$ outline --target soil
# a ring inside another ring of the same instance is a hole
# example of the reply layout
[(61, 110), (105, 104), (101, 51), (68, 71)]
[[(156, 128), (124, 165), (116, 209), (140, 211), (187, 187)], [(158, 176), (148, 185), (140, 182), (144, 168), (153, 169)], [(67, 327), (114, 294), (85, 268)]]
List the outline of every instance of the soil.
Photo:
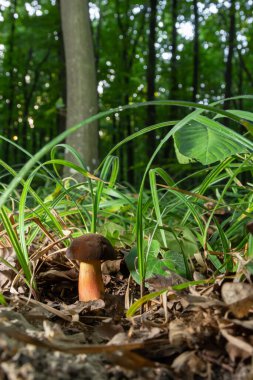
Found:
[(177, 276), (167, 272), (164, 276), (156, 276), (147, 283), (146, 295), (163, 288), (168, 289), (164, 296), (149, 296), (150, 300), (136, 307), (137, 311), (131, 316), (126, 316), (126, 309), (140, 298), (139, 286), (130, 279), (122, 258), (117, 262), (103, 265), (103, 278), (106, 290), (105, 299), (86, 302), (78, 301), (77, 286), (78, 268), (61, 254), (41, 257), (36, 264), (36, 277), (37, 288), (35, 292), (24, 286), (22, 280), (15, 278), (6, 270), (1, 272), (0, 281), (6, 304), (0, 306), (0, 380), (42, 380), (50, 378), (62, 380), (117, 379), (155, 379), (159, 380), (172, 379), (210, 379), (246, 380), (253, 379), (252, 357), (253, 353), (253, 295), (251, 281), (240, 282), (234, 277), (222, 275), (210, 283), (191, 286), (181, 291), (173, 290), (172, 286), (181, 282)]

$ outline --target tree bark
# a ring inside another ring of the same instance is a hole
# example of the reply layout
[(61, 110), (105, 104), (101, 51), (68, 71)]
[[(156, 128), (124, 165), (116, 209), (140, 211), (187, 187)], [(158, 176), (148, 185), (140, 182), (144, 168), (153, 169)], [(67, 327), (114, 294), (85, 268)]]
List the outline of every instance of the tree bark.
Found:
[[(14, 16), (16, 12), (17, 6), (17, 0), (14, 0), (12, 5), (10, 8), (10, 34), (9, 43), (8, 62), (8, 66), (10, 71), (9, 82), (9, 86), (7, 98), (9, 99), (8, 107), (7, 126), (6, 137), (11, 140), (11, 136), (14, 131), (13, 127), (14, 115), (15, 87), (15, 77), (13, 60), (15, 41), (14, 41), (16, 26), (16, 20)], [(9, 157), (10, 150), (11, 146), (9, 143), (5, 142), (3, 145), (3, 158), (6, 162), (10, 162)], [(13, 155), (17, 154), (16, 148)]]
[[(58, 56), (61, 63), (60, 65), (59, 76), (59, 81), (60, 85), (59, 92), (60, 99), (62, 100), (63, 106), (59, 108), (56, 118), (57, 128), (57, 132), (58, 134), (63, 133), (66, 128), (66, 107), (65, 109), (66, 101), (66, 91), (67, 93), (66, 84), (66, 73), (65, 52), (64, 47), (63, 34), (61, 25), (59, 26), (58, 35), (59, 40), (58, 49)], [(57, 4), (56, 2), (58, 9), (60, 15), (61, 12), (61, 7), (60, 0), (57, 0)]]
[[(243, 70), (247, 76), (248, 80), (249, 81), (251, 86), (253, 87), (253, 76), (246, 64), (242, 54), (240, 50), (238, 48), (237, 51), (239, 58), (239, 68), (241, 72)], [(239, 94), (242, 95), (242, 93)]]
[[(123, 36), (122, 41), (121, 59), (122, 69), (122, 90), (123, 88), (121, 104), (125, 105), (129, 104), (130, 94), (130, 80), (139, 40), (143, 36), (143, 32), (145, 24), (146, 6), (142, 11), (138, 25), (140, 26), (136, 28), (136, 34), (131, 36), (131, 21), (129, 17), (130, 5), (129, 0), (122, 2), (119, 0), (115, 0), (115, 10), (119, 32)], [(133, 141), (127, 144), (127, 150), (123, 148), (122, 150), (122, 171), (121, 169), (123, 179), (131, 183), (133, 182), (133, 170), (135, 162)], [(129, 112), (121, 115), (120, 119), (121, 131), (119, 131), (119, 136), (120, 140), (132, 134), (132, 122)], [(122, 20), (122, 14), (127, 15)]]
[[(170, 100), (178, 100), (178, 75), (177, 62), (176, 55), (177, 57), (178, 34), (176, 25), (178, 16), (178, 0), (171, 0), (170, 6), (168, 7), (171, 14), (172, 29), (171, 30), (171, 53), (170, 68), (169, 75), (170, 73), (169, 84), (170, 88), (169, 96)], [(174, 106), (169, 108), (168, 117), (169, 120), (177, 120), (178, 116), (178, 107)], [(169, 149), (171, 148), (167, 146), (163, 150), (163, 159), (167, 161), (169, 156), (171, 158), (174, 153), (173, 149)], [(163, 137), (165, 134), (165, 132), (162, 132)]]
[(197, 0), (193, 0), (194, 14), (194, 41), (193, 62), (193, 86), (192, 101), (196, 103), (198, 90), (199, 82), (199, 18)]
[[(94, 53), (89, 15), (88, 0), (77, 0), (73, 1), (65, 0), (61, 0), (61, 18), (65, 51), (67, 83), (67, 129), (89, 117), (97, 113), (97, 89)], [(76, 149), (81, 155), (89, 170), (93, 170), (98, 165), (98, 130), (97, 123), (93, 122), (83, 127), (76, 132), (72, 134), (66, 139), (66, 143)], [(67, 151), (64, 157), (68, 160), (73, 161), (73, 156)], [(67, 167), (64, 174), (69, 176), (70, 172)]]
[[(50, 54), (50, 50), (47, 51), (45, 55), (42, 59), (33, 70), (34, 70), (34, 75), (32, 83), (28, 85), (25, 78), (28, 72), (32, 62), (34, 53), (31, 48), (28, 53), (27, 61), (23, 75), (23, 86), (22, 84), (24, 102), (23, 107), (23, 111), (22, 138), (22, 142), (23, 148), (27, 149), (28, 147), (27, 141), (28, 135), (28, 122), (29, 112), (33, 98), (36, 92), (37, 86), (38, 86), (40, 77), (42, 73), (42, 68), (43, 66), (49, 58)], [(35, 133), (34, 129), (32, 133)]]
[[(177, 51), (177, 29), (176, 25), (178, 13), (178, 0), (172, 0), (171, 12), (172, 14), (172, 24), (171, 45), (171, 89), (170, 93), (171, 93), (170, 99), (172, 100), (176, 100), (177, 98), (178, 81), (177, 76), (177, 63), (176, 59)], [(177, 113), (177, 107), (174, 107), (171, 113), (175, 117)]]
[[(236, 16), (235, 4), (235, 0), (230, 0), (229, 23), (228, 45), (228, 54), (226, 63), (225, 74), (225, 98), (230, 98), (232, 95), (232, 77), (233, 71), (232, 73), (233, 65), (233, 58), (235, 46), (236, 30), (235, 16)], [(228, 101), (224, 103), (224, 109), (228, 109), (230, 106), (230, 101)]]
[[(156, 37), (157, 13), (157, 0), (150, 0), (149, 9), (149, 25), (148, 48), (148, 56), (146, 76), (147, 84), (147, 101), (153, 101), (155, 97), (155, 87), (156, 65), (156, 51), (155, 47)], [(155, 132), (149, 132), (147, 138), (148, 142), (147, 149), (147, 153), (149, 157), (153, 154), (155, 148), (156, 134)], [(151, 125), (155, 124), (156, 120), (156, 111), (155, 106), (151, 105), (147, 107), (147, 116), (146, 125)]]

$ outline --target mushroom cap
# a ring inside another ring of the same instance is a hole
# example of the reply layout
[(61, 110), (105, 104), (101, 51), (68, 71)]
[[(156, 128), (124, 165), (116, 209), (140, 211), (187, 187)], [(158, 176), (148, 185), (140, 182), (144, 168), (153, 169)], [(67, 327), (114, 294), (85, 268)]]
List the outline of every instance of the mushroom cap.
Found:
[(92, 233), (88, 233), (72, 240), (70, 247), (66, 250), (66, 255), (69, 259), (76, 260), (82, 262), (92, 260), (115, 260), (116, 258), (115, 252), (111, 244), (108, 239), (101, 235)]
[(253, 234), (253, 221), (249, 221), (251, 222), (248, 222), (246, 226), (247, 230), (250, 234)]

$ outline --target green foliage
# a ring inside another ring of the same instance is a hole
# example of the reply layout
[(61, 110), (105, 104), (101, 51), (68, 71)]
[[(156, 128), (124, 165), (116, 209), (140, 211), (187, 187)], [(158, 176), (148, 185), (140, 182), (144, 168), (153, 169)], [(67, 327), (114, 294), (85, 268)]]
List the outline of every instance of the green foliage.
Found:
[(183, 162), (180, 160), (180, 156), (178, 154), (178, 160), (182, 163), (186, 163), (194, 161), (198, 161), (205, 165), (211, 164), (215, 162), (224, 160), (229, 157), (238, 153), (247, 153), (247, 146), (251, 145), (249, 141), (243, 138), (238, 134), (225, 127), (221, 124), (202, 116), (203, 117), (198, 117), (193, 121), (188, 124), (174, 135), (174, 141), (178, 152), (185, 157), (184, 158)]
[[(10, 2), (6, 1), (0, 8), (0, 62), (2, 68), (0, 72), (0, 126), (0, 133), (11, 139), (33, 154), (65, 129), (66, 102), (64, 56), (59, 7), (57, 1), (45, 0), (38, 3), (27, 1)], [(149, 12), (146, 1), (119, 1), (95, 0), (90, 2), (93, 37), (96, 59), (100, 110), (107, 110), (120, 104), (145, 101), (147, 97), (147, 80)], [(172, 90), (173, 81), (171, 56), (172, 48), (172, 31), (173, 23), (172, 14), (169, 2), (158, 2), (155, 49), (156, 57), (156, 77), (154, 99), (162, 100), (171, 99), (192, 99), (193, 65), (193, 40), (194, 26), (192, 5), (185, 1), (178, 2), (177, 15), (176, 75), (177, 83), (176, 89)], [(221, 99), (224, 95), (225, 81), (224, 74), (227, 58), (224, 54), (228, 47), (229, 15), (229, 2), (213, 2), (199, 1), (199, 48), (198, 89), (197, 100), (206, 104)], [(252, 39), (251, 6), (247, 1), (239, 1), (236, 10), (236, 28), (238, 36), (234, 44), (232, 90), (234, 94), (252, 93), (252, 77), (249, 70), (253, 63), (250, 44)], [(135, 112), (127, 113), (117, 112), (100, 121), (100, 147), (103, 156), (109, 147), (118, 143), (137, 131), (144, 123), (148, 125), (146, 109), (136, 107)], [(145, 139), (135, 146), (132, 165), (136, 169), (133, 177), (134, 185), (139, 185), (147, 157)], [(1, 142), (1, 158), (10, 165), (19, 165), (27, 160), (21, 152)], [(176, 105), (156, 109), (156, 123), (169, 119), (181, 119), (185, 114), (185, 110)], [(170, 163), (172, 175), (178, 173), (171, 142), (166, 151), (162, 149), (158, 155), (160, 166)], [(130, 168), (126, 167), (128, 160), (128, 153), (124, 146), (120, 153), (120, 180), (126, 180)], [(239, 98), (233, 101), (233, 107), (242, 109), (250, 106), (250, 100)], [(164, 131), (156, 129), (154, 148), (164, 135)]]
[[(151, 169), (151, 165), (156, 155), (169, 138), (181, 130), (189, 127), (191, 120), (201, 121), (209, 129), (215, 128), (223, 142), (226, 134), (228, 138), (239, 143), (244, 142), (248, 150), (252, 152), (252, 142), (206, 117), (200, 116), (205, 110), (226, 116), (235, 121), (245, 123), (238, 114), (224, 111), (211, 106), (195, 105), (196, 110), (177, 123), (165, 136), (158, 146), (147, 165), (137, 200), (128, 192), (119, 188), (116, 183), (118, 171), (118, 159), (109, 153), (101, 165), (100, 179), (88, 172), (74, 150), (71, 152), (80, 164), (78, 165), (55, 157), (55, 146), (69, 134), (93, 120), (105, 117), (119, 110), (117, 109), (101, 113), (86, 120), (58, 136), (34, 155), (18, 173), (2, 162), (2, 166), (14, 177), (8, 188), (4, 189), (0, 198), (1, 215), (5, 229), (15, 249), (26, 279), (30, 284), (31, 274), (27, 247), (39, 233), (39, 225), (29, 221), (35, 216), (58, 235), (63, 236), (62, 225), (50, 210), (57, 210), (61, 218), (72, 217), (82, 220), (86, 230), (93, 231), (104, 231), (115, 245), (118, 240), (133, 245), (133, 230), (137, 236), (137, 247), (133, 248), (127, 256), (126, 261), (133, 278), (143, 286), (145, 279), (155, 274), (163, 274), (165, 266), (191, 280), (191, 258), (202, 249), (213, 251), (223, 251), (224, 261), (211, 254), (209, 258), (218, 271), (236, 271), (229, 254), (231, 247), (241, 241), (239, 231), (242, 221), (252, 208), (252, 197), (246, 193), (240, 194), (242, 189), (237, 177), (246, 170), (251, 170), (251, 155), (247, 153), (240, 156), (237, 164), (233, 166), (233, 159), (230, 157), (213, 167), (209, 167), (209, 173), (204, 175), (202, 183), (187, 192), (178, 189), (187, 178), (182, 179), (177, 184), (168, 173), (160, 168)], [(8, 210), (4, 205), (18, 185), (22, 185), (19, 201), (18, 236), (10, 223), (8, 216)], [(47, 180), (51, 177), (56, 185), (57, 191), (53, 190), (51, 196), (47, 195), (45, 203), (32, 188), (33, 179), (45, 170), (44, 176)], [(70, 182), (62, 183), (57, 169), (60, 164), (70, 167), (83, 175), (88, 181), (72, 185)], [(231, 226), (217, 221), (215, 212), (224, 206), (232, 207)], [(203, 224), (203, 218), (206, 212), (203, 194), (212, 192), (216, 199), (210, 198), (214, 205), (212, 210), (207, 217), (207, 221)], [(132, 139), (143, 136), (154, 128), (164, 128), (164, 124), (142, 129), (117, 145), (116, 150)], [(208, 237), (208, 227), (214, 222), (217, 229), (210, 240)], [(51, 159), (42, 163), (37, 162), (52, 149)], [(144, 184), (149, 174), (151, 192), (146, 192)], [(80, 204), (78, 198), (83, 191), (89, 200)], [(108, 215), (111, 220), (107, 226), (102, 227), (102, 219), (108, 220)], [(133, 108), (149, 104), (147, 103), (123, 107), (123, 109)], [(164, 181), (164, 188), (159, 188), (158, 176)], [(28, 207), (28, 193), (32, 198), (32, 209)], [(174, 103), (191, 107), (193, 103), (183, 102)], [(238, 238), (235, 237), (234, 225), (238, 226)], [(52, 166), (55, 174), (48, 172), (47, 166)], [(125, 233), (123, 228), (117, 228), (122, 224), (130, 231)], [(161, 105), (173, 103), (163, 101)], [(29, 237), (26, 233), (29, 225)], [(29, 172), (29, 177), (24, 180)], [(234, 202), (230, 201), (231, 196)], [(71, 204), (73, 208), (70, 212)]]
[(0, 293), (0, 304), (6, 306), (7, 306), (7, 303), (3, 295)]

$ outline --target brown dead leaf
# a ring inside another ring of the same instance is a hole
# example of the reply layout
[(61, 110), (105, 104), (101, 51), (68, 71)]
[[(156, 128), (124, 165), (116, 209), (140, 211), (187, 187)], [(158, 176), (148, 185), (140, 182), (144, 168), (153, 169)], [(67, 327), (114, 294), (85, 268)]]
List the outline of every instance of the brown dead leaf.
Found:
[[(5, 264), (4, 261), (8, 262), (8, 264), (12, 265), (14, 268), (16, 265), (16, 255), (14, 249), (10, 246), (4, 246), (1, 243), (0, 247), (0, 287), (1, 289), (9, 287), (16, 274), (15, 273), (12, 269)], [(2, 262), (1, 260), (2, 258), (3, 260)]]
[(20, 330), (23, 331), (25, 330), (30, 331), (36, 330), (36, 328), (27, 321), (23, 315), (13, 310), (14, 309), (10, 307), (0, 308), (0, 325), (7, 323), (9, 327), (10, 326), (11, 326)]
[(159, 290), (171, 287), (175, 285), (178, 285), (182, 283), (187, 282), (188, 281), (181, 276), (176, 273), (169, 271), (168, 276), (169, 277), (166, 277), (162, 275), (157, 274), (146, 280), (146, 283), (152, 287), (155, 291), (159, 291)]
[(224, 307), (224, 303), (214, 298), (207, 297), (196, 294), (190, 294), (184, 297), (190, 305), (194, 306), (195, 304), (197, 307), (201, 307), (202, 309), (206, 309), (210, 307)]
[(176, 373), (181, 373), (187, 371), (191, 373), (203, 376), (206, 374), (206, 364), (202, 359), (198, 357), (195, 351), (186, 351), (181, 354), (173, 361), (172, 366)]
[(140, 355), (134, 352), (128, 351), (129, 352), (116, 351), (116, 352), (108, 354), (107, 355), (108, 358), (116, 365), (120, 365), (120, 366), (129, 370), (133, 370), (140, 369), (144, 367), (152, 368), (156, 367), (156, 363), (148, 359), (147, 359)]
[(193, 330), (189, 329), (188, 325), (183, 321), (177, 319), (172, 321), (171, 321), (169, 325), (169, 340), (171, 344), (172, 345), (176, 347), (181, 347), (185, 346), (188, 341), (190, 341), (193, 333)]
[(117, 259), (119, 260), (108, 260), (102, 263), (101, 268), (103, 274), (107, 274), (118, 273), (120, 270), (121, 265), (122, 261), (122, 259)]
[(37, 275), (37, 280), (45, 279), (49, 280), (60, 281), (63, 279), (66, 279), (74, 282), (78, 280), (78, 274), (76, 270), (72, 268), (71, 269), (64, 271), (51, 269), (45, 272), (42, 272)]
[[(71, 314), (69, 311), (64, 310), (64, 311), (56, 309), (56, 308), (43, 303), (36, 300), (30, 299), (26, 298), (28, 297), (20, 296), (19, 299), (26, 302), (28, 304), (39, 306), (44, 309), (62, 319), (69, 322), (78, 322), (78, 324), (84, 328), (89, 327), (84, 324), (80, 322), (79, 321), (79, 317), (76, 317), (76, 313)], [(92, 301), (83, 305), (92, 307), (90, 306), (92, 305), (89, 304), (97, 302), (98, 301)]]
[(244, 328), (251, 330), (253, 330), (253, 320), (242, 320), (230, 319), (227, 321), (232, 322), (237, 325), (242, 326)]
[(248, 358), (251, 356), (249, 352), (245, 351), (237, 346), (229, 342), (226, 345), (226, 350), (229, 356), (231, 361), (234, 362), (237, 360), (235, 359), (241, 359), (243, 360)]
[(234, 315), (238, 318), (242, 318), (246, 317), (249, 313), (249, 312), (253, 305), (253, 295), (251, 295), (251, 296), (229, 305), (229, 308)]
[(105, 307), (105, 303), (101, 298), (97, 300), (87, 302), (77, 301), (73, 304), (69, 305), (62, 303), (59, 305), (62, 312), (66, 315), (72, 316), (76, 315), (80, 315), (86, 312), (94, 311), (102, 309)]
[(97, 326), (95, 332), (98, 336), (103, 338), (104, 339), (112, 339), (116, 334), (125, 332), (121, 324), (115, 324), (111, 318), (108, 320), (103, 321), (101, 325)]
[(225, 329), (221, 328), (220, 331), (222, 335), (226, 338), (229, 343), (230, 343), (238, 349), (245, 352), (246, 353), (250, 356), (252, 356), (253, 354), (253, 346), (245, 341), (240, 338), (242, 337), (237, 337), (232, 335), (228, 333)]
[(253, 305), (253, 285), (245, 283), (232, 283), (226, 282), (228, 283), (224, 283), (221, 289), (222, 298), (232, 313), (238, 318), (243, 318), (248, 315), (249, 311)]
[(251, 295), (252, 295), (253, 291), (253, 285), (245, 283), (235, 283), (227, 282), (223, 284), (221, 291), (222, 297), (225, 303), (228, 305), (246, 298)]
[(31, 336), (22, 331), (18, 330), (15, 328), (7, 326), (0, 324), (0, 334), (4, 334), (11, 338), (23, 343), (28, 344), (34, 345), (34, 346), (46, 348), (53, 351), (59, 351), (71, 354), (82, 354), (111, 353), (117, 351), (129, 351), (138, 349), (142, 349), (146, 346), (144, 342), (129, 342), (125, 341), (121, 344), (111, 344), (103, 345), (105, 344), (96, 345), (80, 344), (82, 345), (68, 343), (67, 346), (65, 341), (55, 340), (53, 342), (46, 339), (43, 340), (33, 336)]

